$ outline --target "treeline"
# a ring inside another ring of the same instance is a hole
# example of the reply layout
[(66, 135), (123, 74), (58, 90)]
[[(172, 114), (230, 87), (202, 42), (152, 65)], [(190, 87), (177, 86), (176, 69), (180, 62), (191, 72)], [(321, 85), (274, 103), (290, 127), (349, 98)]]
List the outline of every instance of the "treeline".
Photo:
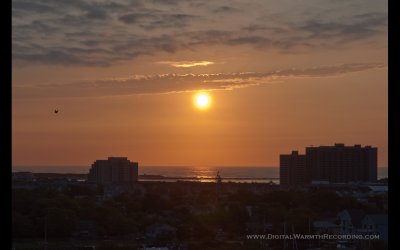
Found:
[(14, 238), (43, 238), (46, 226), (47, 238), (69, 238), (76, 229), (79, 221), (93, 221), (96, 225), (96, 233), (98, 238), (132, 235), (144, 235), (148, 226), (154, 224), (167, 224), (177, 229), (176, 234), (176, 240), (183, 241), (199, 241), (210, 242), (215, 240), (216, 234), (220, 229), (224, 232), (227, 239), (241, 239), (250, 231), (248, 223), (259, 224), (271, 223), (272, 227), (272, 233), (283, 233), (283, 224), (292, 225), (296, 233), (309, 233), (311, 222), (320, 218), (336, 216), (340, 210), (355, 208), (362, 209), (368, 213), (379, 213), (383, 211), (383, 204), (388, 202), (385, 197), (369, 198), (375, 205), (359, 203), (356, 199), (348, 197), (341, 197), (331, 190), (289, 191), (276, 190), (260, 194), (244, 189), (232, 192), (217, 190), (211, 186), (207, 188), (189, 189), (183, 184), (152, 183), (146, 186), (144, 192), (137, 192), (122, 194), (103, 202), (99, 202), (96, 196), (103, 194), (102, 189), (82, 186), (69, 186), (61, 191), (43, 188), (31, 190), (13, 190), (12, 199), (12, 230)]

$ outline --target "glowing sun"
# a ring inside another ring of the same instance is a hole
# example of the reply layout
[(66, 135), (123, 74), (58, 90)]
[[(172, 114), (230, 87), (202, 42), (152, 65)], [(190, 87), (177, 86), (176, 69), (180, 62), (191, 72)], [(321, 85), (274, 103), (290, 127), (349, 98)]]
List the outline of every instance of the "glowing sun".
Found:
[(206, 93), (199, 93), (195, 95), (194, 99), (194, 103), (196, 107), (203, 110), (208, 108), (210, 106), (211, 100), (210, 96)]

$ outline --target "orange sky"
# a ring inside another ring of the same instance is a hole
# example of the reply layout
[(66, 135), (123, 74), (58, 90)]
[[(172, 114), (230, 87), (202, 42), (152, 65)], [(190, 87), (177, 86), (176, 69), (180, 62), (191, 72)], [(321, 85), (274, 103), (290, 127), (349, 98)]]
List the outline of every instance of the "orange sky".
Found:
[[(13, 6), (13, 165), (90, 165), (94, 160), (114, 156), (126, 156), (142, 165), (191, 165), (278, 166), (279, 154), (297, 150), (303, 152), (306, 146), (329, 145), (336, 143), (371, 145), (378, 147), (378, 166), (387, 166), (387, 1), (330, 1), (326, 0), (292, 1), (213, 1), (209, 3), (194, 1), (120, 1), (116, 2), (96, 1), (73, 1), (66, 3), (39, 1), (28, 1), (31, 5), (15, 0)], [(210, 109), (200, 111), (193, 106), (193, 96), (200, 90), (206, 90), (213, 100)], [(54, 108), (61, 110), (57, 115), (53, 113)]]

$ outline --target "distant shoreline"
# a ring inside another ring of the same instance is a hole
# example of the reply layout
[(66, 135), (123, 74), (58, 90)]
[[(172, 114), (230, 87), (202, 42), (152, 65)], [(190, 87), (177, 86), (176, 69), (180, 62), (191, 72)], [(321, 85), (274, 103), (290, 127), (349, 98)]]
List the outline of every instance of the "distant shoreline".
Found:
[[(219, 171), (224, 181), (250, 181), (260, 182), (279, 181), (279, 167), (275, 166), (212, 166), (210, 167), (200, 166), (139, 166), (139, 180), (146, 181), (194, 181), (205, 182), (214, 181), (217, 171)], [(52, 178), (73, 178), (86, 179), (90, 166), (20, 166), (12, 166), (12, 172), (30, 172), (36, 175), (41, 175), (43, 176), (47, 174), (53, 176)], [(378, 180), (388, 178), (388, 167), (378, 167)]]
[[(216, 179), (212, 177), (201, 177), (191, 176), (187, 177), (179, 176), (167, 176), (159, 175), (147, 174), (143, 174), (138, 176), (139, 179), (172, 179), (193, 180), (212, 180)], [(35, 177), (40, 178), (68, 178), (85, 179), (87, 176), (87, 174), (67, 173), (33, 173)], [(225, 180), (279, 180), (279, 178), (275, 177), (270, 178), (244, 177), (226, 177)]]
[[(217, 178), (213, 177), (206, 177), (186, 176), (188, 177), (180, 176), (168, 176), (149, 174), (143, 174), (138, 176), (138, 180), (147, 181), (187, 181), (204, 182), (208, 182), (213, 181)], [(67, 173), (33, 173), (35, 178), (44, 179), (66, 179), (87, 180), (87, 174)], [(261, 183), (274, 182), (278, 181), (281, 179), (278, 177), (265, 178), (259, 177), (227, 177), (222, 179), (224, 182), (229, 181), (237, 182), (241, 181), (248, 182), (263, 182)], [(378, 177), (378, 180), (386, 179), (389, 177)]]

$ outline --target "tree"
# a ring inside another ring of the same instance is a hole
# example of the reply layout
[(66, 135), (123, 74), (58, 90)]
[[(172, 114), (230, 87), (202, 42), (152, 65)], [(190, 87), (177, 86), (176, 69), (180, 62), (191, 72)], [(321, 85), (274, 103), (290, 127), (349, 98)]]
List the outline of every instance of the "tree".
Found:
[(62, 238), (70, 236), (73, 231), (76, 227), (77, 222), (77, 218), (74, 212), (70, 210), (59, 208), (52, 208), (47, 210), (47, 215), (46, 213), (45, 221), (47, 229), (47, 236), (55, 238)]
[(12, 211), (12, 231), (13, 237), (18, 238), (31, 237), (35, 235), (33, 226), (31, 221), (29, 217), (20, 213), (16, 211)]

